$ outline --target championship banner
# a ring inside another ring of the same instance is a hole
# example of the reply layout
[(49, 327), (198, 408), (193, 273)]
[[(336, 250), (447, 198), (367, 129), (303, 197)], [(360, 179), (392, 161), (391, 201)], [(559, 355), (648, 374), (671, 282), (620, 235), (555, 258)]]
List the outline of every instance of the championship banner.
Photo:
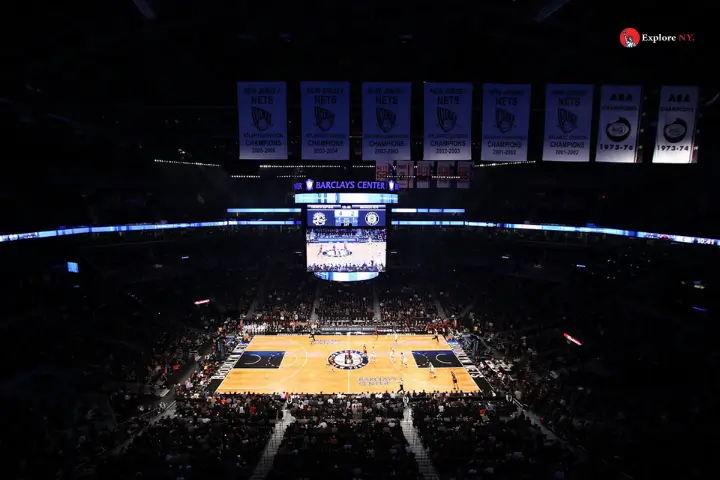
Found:
[(436, 182), (437, 188), (450, 188), (451, 179), (447, 177), (453, 176), (455, 172), (453, 172), (455, 164), (454, 162), (438, 162), (437, 171), (437, 177)]
[(349, 160), (349, 138), (350, 124), (349, 113), (350, 99), (348, 82), (301, 82), (302, 108), (302, 160)]
[(363, 83), (362, 98), (363, 132), (362, 155), (363, 160), (380, 161), (410, 160), (411, 132), (411, 83)]
[(414, 178), (414, 163), (411, 161), (398, 161), (396, 169), (396, 180), (398, 184), (402, 189), (406, 189), (411, 188)]
[(416, 188), (429, 188), (432, 175), (433, 162), (423, 161), (417, 161), (416, 178)]
[(424, 159), (432, 161), (471, 161), (472, 83), (425, 83), (424, 88)]
[(470, 187), (470, 181), (472, 172), (473, 162), (458, 162), (458, 174), (459, 178), (457, 182), (457, 188), (461, 188), (466, 189)]
[(592, 118), (593, 96), (593, 85), (572, 85), (548, 84), (546, 92), (545, 132), (543, 154), (543, 161), (584, 162), (589, 162)]
[(389, 176), (392, 169), (390, 164), (386, 162), (378, 163), (376, 165), (376, 181), (383, 181), (387, 180)]
[(286, 82), (239, 82), (237, 86), (239, 130), (239, 158), (243, 160), (286, 160), (288, 156), (287, 135)]
[(657, 124), (657, 134), (653, 159), (653, 163), (664, 163), (683, 164), (692, 163), (694, 150), (694, 139), (699, 99), (699, 89), (693, 86), (677, 87), (666, 86), (661, 88), (659, 114)]
[(603, 85), (601, 89), (601, 98), (598, 129), (598, 140), (596, 154), (596, 162), (628, 163), (635, 163), (637, 159), (638, 134), (640, 122), (640, 111), (642, 99), (642, 88), (638, 86), (623, 86)]
[(528, 141), (531, 105), (531, 85), (485, 84), (483, 88), (483, 115), (481, 159), (489, 161), (527, 161), (528, 155)]

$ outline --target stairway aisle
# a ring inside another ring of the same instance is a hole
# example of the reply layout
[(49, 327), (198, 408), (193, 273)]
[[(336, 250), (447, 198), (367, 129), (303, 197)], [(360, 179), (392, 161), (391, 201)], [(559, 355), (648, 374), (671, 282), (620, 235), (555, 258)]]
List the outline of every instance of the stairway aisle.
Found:
[(414, 455), (419, 466), (419, 469), (425, 480), (435, 480), (439, 479), (434, 467), (429, 457), (429, 452), (425, 448), (413, 424), (412, 415), (412, 411), (410, 407), (406, 407), (404, 411), (404, 415), (401, 421), (401, 427), (404, 435), (409, 445), (409, 449)]
[(437, 309), (439, 315), (441, 319), (447, 319), (447, 317), (444, 309), (442, 305), (439, 300), (434, 288), (432, 288), (432, 297)]
[(375, 284), (373, 284), (372, 289), (373, 301), (374, 321), (376, 322), (380, 322), (382, 318), (381, 317), (381, 310), (376, 288)]
[(247, 319), (251, 318), (260, 304), (264, 296), (265, 292), (266, 285), (270, 278), (273, 272), (273, 265), (267, 271), (265, 275), (259, 284), (255, 297), (252, 302), (246, 314), (245, 318)]
[(250, 479), (251, 480), (264, 480), (272, 469), (274, 458), (281, 444), (283, 438), (288, 426), (295, 420), (290, 414), (288, 409), (283, 410), (284, 415), (282, 420), (278, 421), (265, 449)]
[(317, 322), (318, 318), (316, 310), (320, 302), (320, 298), (321, 282), (317, 282), (317, 286), (312, 307), (310, 318), (310, 322), (314, 324)]

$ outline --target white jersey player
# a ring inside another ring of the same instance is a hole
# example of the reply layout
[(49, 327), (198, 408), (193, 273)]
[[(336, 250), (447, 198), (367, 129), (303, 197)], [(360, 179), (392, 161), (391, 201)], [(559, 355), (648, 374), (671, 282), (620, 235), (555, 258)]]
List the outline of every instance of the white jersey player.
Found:
[(404, 367), (408, 368), (408, 366), (407, 357), (403, 354), (405, 353), (401, 352), (401, 363)]
[(373, 362), (376, 362), (376, 354), (374, 346), (373, 345), (371, 352), (371, 358)]
[(436, 378), (435, 368), (433, 364), (431, 363), (430, 362), (429, 367), (430, 374), (432, 378)]
[(390, 361), (393, 362), (394, 362), (394, 350), (392, 347), (389, 353)]

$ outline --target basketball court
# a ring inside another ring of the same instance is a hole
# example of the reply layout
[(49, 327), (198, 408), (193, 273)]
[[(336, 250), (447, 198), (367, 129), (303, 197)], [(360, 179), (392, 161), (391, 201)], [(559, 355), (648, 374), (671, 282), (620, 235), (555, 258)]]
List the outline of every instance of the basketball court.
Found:
[[(451, 391), (453, 387), (451, 372), (457, 376), (459, 389), (466, 392), (480, 391), (443, 337), (438, 343), (430, 335), (410, 336), (399, 336), (397, 344), (392, 336), (387, 336), (329, 335), (318, 336), (314, 343), (306, 336), (255, 336), (242, 354), (239, 360), (217, 389), (218, 393), (244, 392), (265, 393), (352, 393), (397, 391), (402, 377), (406, 391)], [(406, 355), (407, 367), (401, 364), (401, 351)], [(432, 379), (430, 364), (434, 366), (437, 377)], [(394, 362), (390, 358), (390, 349), (394, 347)], [(377, 355), (373, 360), (372, 353), (373, 346)], [(367, 355), (363, 355), (363, 345), (367, 348)]]
[(344, 245), (330, 242), (331, 243), (311, 243), (307, 244), (307, 254), (308, 264), (311, 268), (315, 265), (330, 265), (341, 268), (347, 265), (356, 265), (369, 264), (372, 260), (377, 264), (386, 265), (386, 242), (358, 243), (351, 242)]

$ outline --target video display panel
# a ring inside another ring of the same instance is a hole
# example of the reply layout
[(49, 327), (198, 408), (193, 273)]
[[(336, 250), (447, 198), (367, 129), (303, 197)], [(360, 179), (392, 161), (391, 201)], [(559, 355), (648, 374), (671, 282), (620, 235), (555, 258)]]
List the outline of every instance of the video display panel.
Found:
[(307, 228), (306, 236), (307, 272), (384, 272), (386, 268), (386, 239), (387, 232), (385, 228)]
[(386, 214), (384, 205), (310, 205), (307, 207), (306, 220), (306, 226), (311, 227), (386, 227)]

